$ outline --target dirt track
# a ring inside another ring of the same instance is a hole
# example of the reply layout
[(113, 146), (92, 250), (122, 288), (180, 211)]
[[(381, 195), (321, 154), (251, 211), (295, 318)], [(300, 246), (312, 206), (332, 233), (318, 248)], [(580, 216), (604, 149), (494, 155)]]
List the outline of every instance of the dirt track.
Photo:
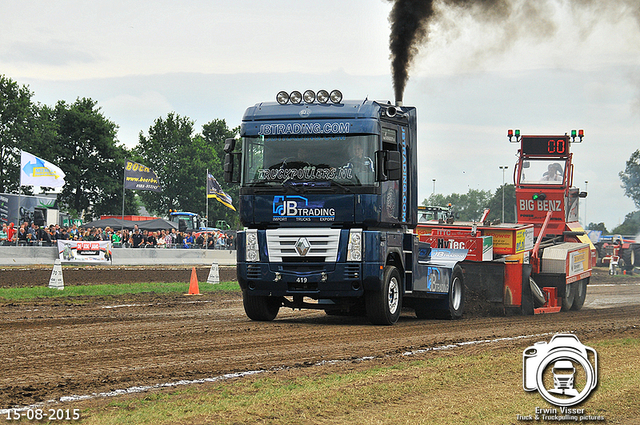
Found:
[[(244, 315), (240, 293), (208, 293), (198, 296), (144, 294), (123, 296), (111, 299), (42, 300), (34, 302), (0, 302), (0, 408), (30, 405), (69, 396), (115, 391), (129, 388), (219, 376), (227, 373), (287, 368), (288, 373), (304, 373), (305, 367), (333, 360), (352, 360), (367, 357), (378, 359), (400, 358), (401, 353), (460, 342), (569, 331), (598, 338), (619, 333), (640, 335), (640, 276), (611, 277), (601, 272), (593, 279), (583, 311), (530, 317), (476, 317), (453, 321), (418, 321), (411, 311), (404, 312), (398, 324), (392, 327), (369, 326), (365, 319), (327, 316), (322, 312), (281, 310), (276, 321), (269, 323), (252, 322)], [(137, 280), (129, 270), (64, 270), (65, 284), (109, 283)], [(39, 272), (30, 270), (0, 271), (0, 286), (30, 286), (35, 280), (36, 273), (44, 273), (44, 281), (48, 282), (50, 268)], [(179, 278), (171, 277), (171, 281), (184, 281), (187, 289), (190, 269), (145, 271), (144, 281), (163, 280), (173, 273), (181, 274)], [(199, 282), (205, 282), (210, 269), (199, 269)], [(529, 338), (518, 342), (518, 350), (536, 341)], [(76, 273), (86, 276), (92, 273), (91, 280), (71, 276)], [(221, 270), (221, 281), (234, 273)], [(346, 361), (342, 367), (350, 369), (351, 363)]]

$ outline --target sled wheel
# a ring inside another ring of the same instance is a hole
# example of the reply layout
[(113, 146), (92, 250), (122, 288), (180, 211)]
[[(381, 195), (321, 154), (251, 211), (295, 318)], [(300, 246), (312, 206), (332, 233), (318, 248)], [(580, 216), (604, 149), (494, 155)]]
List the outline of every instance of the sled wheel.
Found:
[(577, 311), (581, 309), (585, 301), (588, 281), (588, 278), (571, 284), (574, 288), (574, 295), (575, 293), (573, 304), (571, 307), (571, 310)]

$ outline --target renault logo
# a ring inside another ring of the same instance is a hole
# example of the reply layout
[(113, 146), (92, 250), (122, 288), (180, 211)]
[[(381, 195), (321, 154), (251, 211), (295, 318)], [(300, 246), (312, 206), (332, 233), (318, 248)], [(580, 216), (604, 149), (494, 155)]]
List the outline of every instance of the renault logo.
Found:
[(300, 256), (304, 256), (309, 252), (310, 248), (310, 244), (306, 238), (302, 237), (297, 240), (297, 241), (294, 246), (296, 250)]

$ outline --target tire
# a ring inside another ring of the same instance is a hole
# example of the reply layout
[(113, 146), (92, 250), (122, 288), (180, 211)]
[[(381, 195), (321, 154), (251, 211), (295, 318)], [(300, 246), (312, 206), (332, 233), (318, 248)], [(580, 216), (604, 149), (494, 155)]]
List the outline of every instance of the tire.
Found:
[(621, 264), (620, 268), (625, 271), (629, 272), (633, 270), (634, 268), (633, 262), (635, 254), (635, 253), (632, 248), (628, 248), (621, 251)]
[(448, 297), (448, 309), (440, 312), (440, 317), (446, 319), (458, 319), (462, 317), (464, 310), (465, 299), (464, 294), (464, 279), (462, 270), (460, 266), (455, 266), (452, 274)]
[(252, 320), (257, 321), (273, 321), (277, 315), (282, 304), (281, 298), (277, 297), (257, 296), (249, 295), (247, 291), (243, 291), (243, 304), (246, 315)]
[(635, 245), (635, 244), (630, 248), (631, 252), (631, 266), (636, 267), (640, 268), (640, 245)]
[(568, 311), (571, 309), (575, 299), (575, 295), (576, 293), (574, 284), (570, 284), (565, 286), (565, 295), (562, 299), (561, 305), (562, 303), (561, 311)]
[(381, 291), (365, 291), (366, 314), (369, 321), (375, 325), (392, 325), (399, 319), (402, 307), (402, 283), (400, 274), (395, 266), (385, 266), (383, 273), (383, 283)]
[(530, 315), (534, 315), (535, 305), (534, 297), (532, 291), (531, 286), (530, 279), (526, 279), (522, 284), (521, 309), (521, 314), (526, 316)]
[(588, 279), (583, 279), (570, 285), (575, 285), (574, 295), (575, 294), (573, 303), (570, 310), (579, 311), (584, 304), (586, 298), (587, 286), (589, 279)]

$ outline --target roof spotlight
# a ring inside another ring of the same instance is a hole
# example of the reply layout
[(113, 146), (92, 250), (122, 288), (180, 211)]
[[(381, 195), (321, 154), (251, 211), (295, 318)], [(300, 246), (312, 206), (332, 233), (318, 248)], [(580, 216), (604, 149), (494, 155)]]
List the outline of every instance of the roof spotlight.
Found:
[(288, 93), (284, 91), (281, 91), (277, 93), (276, 99), (279, 104), (283, 105), (289, 102), (289, 97)]
[(336, 104), (341, 102), (342, 100), (342, 93), (338, 90), (332, 90), (330, 94), (330, 99), (332, 103)]
[(325, 90), (319, 90), (317, 94), (317, 98), (318, 102), (324, 104), (325, 102), (326, 104), (329, 99), (329, 93)]
[(306, 90), (303, 95), (304, 102), (307, 103), (313, 103), (315, 100), (316, 96), (314, 91), (312, 90)]
[(301, 102), (302, 98), (302, 94), (298, 91), (292, 91), (290, 95), (290, 99), (291, 103), (295, 104), (299, 104)]

